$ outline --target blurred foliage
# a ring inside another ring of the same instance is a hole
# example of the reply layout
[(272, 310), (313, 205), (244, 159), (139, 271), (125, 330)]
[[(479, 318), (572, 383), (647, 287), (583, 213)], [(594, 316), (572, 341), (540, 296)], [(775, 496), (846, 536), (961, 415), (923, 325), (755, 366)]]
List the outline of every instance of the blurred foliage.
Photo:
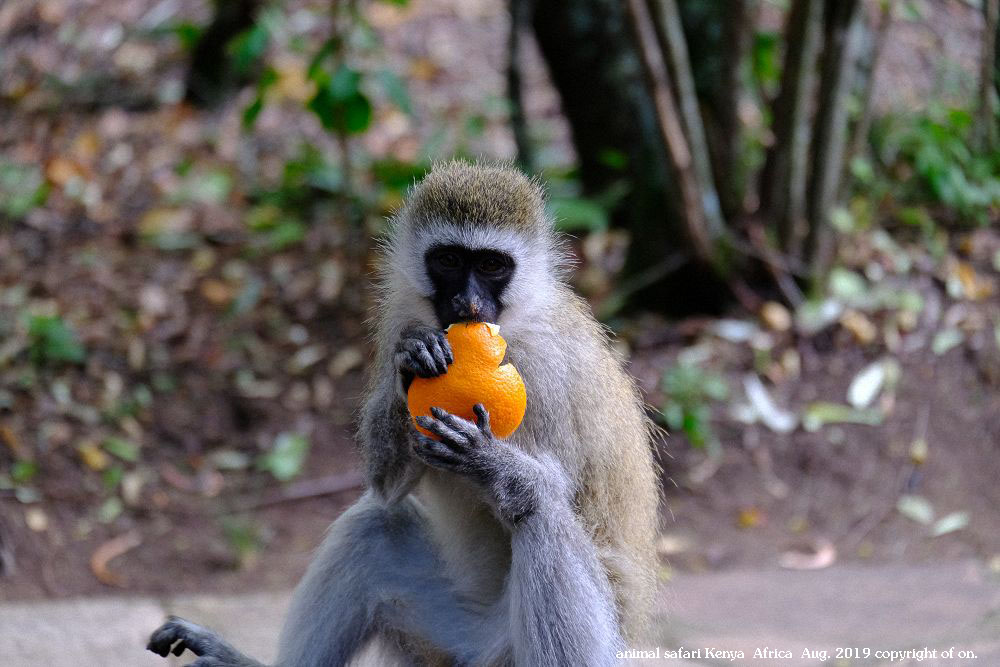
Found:
[(20, 165), (0, 159), (0, 224), (5, 217), (14, 220), (22, 218), (34, 208), (43, 205), (48, 195), (49, 188), (39, 168), (34, 165)]
[(82, 363), (85, 359), (85, 351), (73, 330), (58, 315), (36, 315), (30, 317), (28, 325), (28, 335), (30, 342), (29, 350), (32, 361), (37, 364), (56, 363)]
[(667, 399), (661, 411), (666, 424), (671, 428), (683, 431), (693, 446), (700, 448), (706, 448), (711, 452), (717, 452), (721, 444), (711, 425), (712, 415), (711, 402), (725, 400), (729, 394), (729, 387), (723, 376), (703, 368), (695, 362), (688, 360), (679, 360), (676, 364), (666, 369), (662, 379), (662, 389)]
[(282, 433), (276, 438), (270, 451), (260, 457), (257, 462), (258, 469), (269, 472), (279, 481), (289, 481), (298, 475), (301, 471), (310, 447), (310, 442), (308, 438), (302, 435), (293, 433)]
[(857, 158), (851, 166), (857, 190), (874, 199), (891, 203), (890, 215), (903, 223), (928, 231), (936, 220), (965, 225), (986, 225), (1000, 208), (1000, 152), (971, 142), (973, 115), (968, 109), (947, 108), (933, 103), (926, 111), (905, 114), (899, 113), (887, 114), (874, 121), (871, 136), (875, 164)]

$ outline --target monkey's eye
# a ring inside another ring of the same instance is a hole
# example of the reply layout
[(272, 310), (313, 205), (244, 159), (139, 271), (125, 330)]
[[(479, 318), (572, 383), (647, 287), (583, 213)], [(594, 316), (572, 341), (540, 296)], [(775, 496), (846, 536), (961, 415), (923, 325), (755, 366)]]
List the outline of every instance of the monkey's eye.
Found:
[(446, 251), (435, 254), (434, 260), (438, 267), (444, 270), (455, 270), (461, 267), (462, 263), (461, 258), (456, 253), (449, 251)]
[(480, 273), (487, 275), (497, 275), (503, 273), (507, 268), (507, 264), (497, 257), (486, 257), (479, 262), (477, 268)]

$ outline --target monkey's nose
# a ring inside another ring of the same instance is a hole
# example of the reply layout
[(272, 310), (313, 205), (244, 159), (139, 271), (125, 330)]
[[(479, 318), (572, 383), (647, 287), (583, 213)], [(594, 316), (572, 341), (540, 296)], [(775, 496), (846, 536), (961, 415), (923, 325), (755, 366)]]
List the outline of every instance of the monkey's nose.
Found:
[(452, 306), (456, 313), (460, 317), (464, 319), (477, 319), (482, 309), (479, 297), (475, 295), (468, 299), (462, 295), (456, 295), (452, 300)]

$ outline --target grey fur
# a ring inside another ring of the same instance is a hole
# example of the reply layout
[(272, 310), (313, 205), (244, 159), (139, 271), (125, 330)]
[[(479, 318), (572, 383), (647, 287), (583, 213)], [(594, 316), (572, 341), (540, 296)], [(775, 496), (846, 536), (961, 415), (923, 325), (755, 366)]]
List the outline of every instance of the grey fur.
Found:
[[(658, 485), (648, 426), (636, 389), (587, 306), (559, 278), (566, 260), (541, 206), (541, 190), (510, 169), (454, 164), (441, 167), (394, 222), (381, 267), (381, 298), (375, 317), (377, 355), (360, 421), (359, 440), (366, 464), (369, 489), (357, 504), (336, 520), (296, 593), (282, 635), (278, 664), (287, 667), (339, 665), (377, 645), (384, 665), (388, 655), (401, 664), (550, 665), (603, 665), (615, 663), (615, 651), (642, 637), (648, 604), (655, 586), (654, 539), (657, 527)], [(477, 248), (499, 248), (515, 258), (517, 270), (504, 295), (499, 325), (508, 345), (508, 357), (525, 379), (529, 406), (521, 427), (504, 441), (493, 437), (484, 410), (474, 423), (440, 412), (421, 423), (440, 436), (440, 440), (426, 439), (414, 429), (404, 401), (407, 377), (437, 374), (449, 359), (433, 313), (423, 255), (429, 244), (442, 241)], [(255, 666), (208, 630), (187, 640), (226, 667)], [(490, 182), (500, 182), (500, 198), (491, 204)], [(526, 211), (515, 206), (517, 192), (527, 192)], [(479, 214), (493, 216), (486, 221), (448, 218)], [(460, 194), (448, 193), (448, 174), (455, 178)], [(510, 213), (514, 220), (492, 219)]]

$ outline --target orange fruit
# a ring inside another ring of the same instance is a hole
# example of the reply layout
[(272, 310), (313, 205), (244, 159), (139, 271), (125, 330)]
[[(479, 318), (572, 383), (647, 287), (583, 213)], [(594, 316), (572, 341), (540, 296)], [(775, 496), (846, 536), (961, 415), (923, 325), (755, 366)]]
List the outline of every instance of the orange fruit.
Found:
[[(434, 378), (414, 378), (408, 390), (408, 408), (412, 416), (430, 416), (430, 407), (436, 407), (476, 423), (473, 406), (481, 402), (489, 413), (491, 430), (499, 438), (507, 437), (519, 427), (526, 410), (526, 390), (521, 377), (512, 364), (502, 364), (508, 343), (500, 336), (498, 325), (480, 322), (465, 322), (452, 325), (446, 330), (446, 336), (451, 346), (454, 360), (445, 374)], [(418, 431), (437, 439), (435, 435), (417, 425)]]

